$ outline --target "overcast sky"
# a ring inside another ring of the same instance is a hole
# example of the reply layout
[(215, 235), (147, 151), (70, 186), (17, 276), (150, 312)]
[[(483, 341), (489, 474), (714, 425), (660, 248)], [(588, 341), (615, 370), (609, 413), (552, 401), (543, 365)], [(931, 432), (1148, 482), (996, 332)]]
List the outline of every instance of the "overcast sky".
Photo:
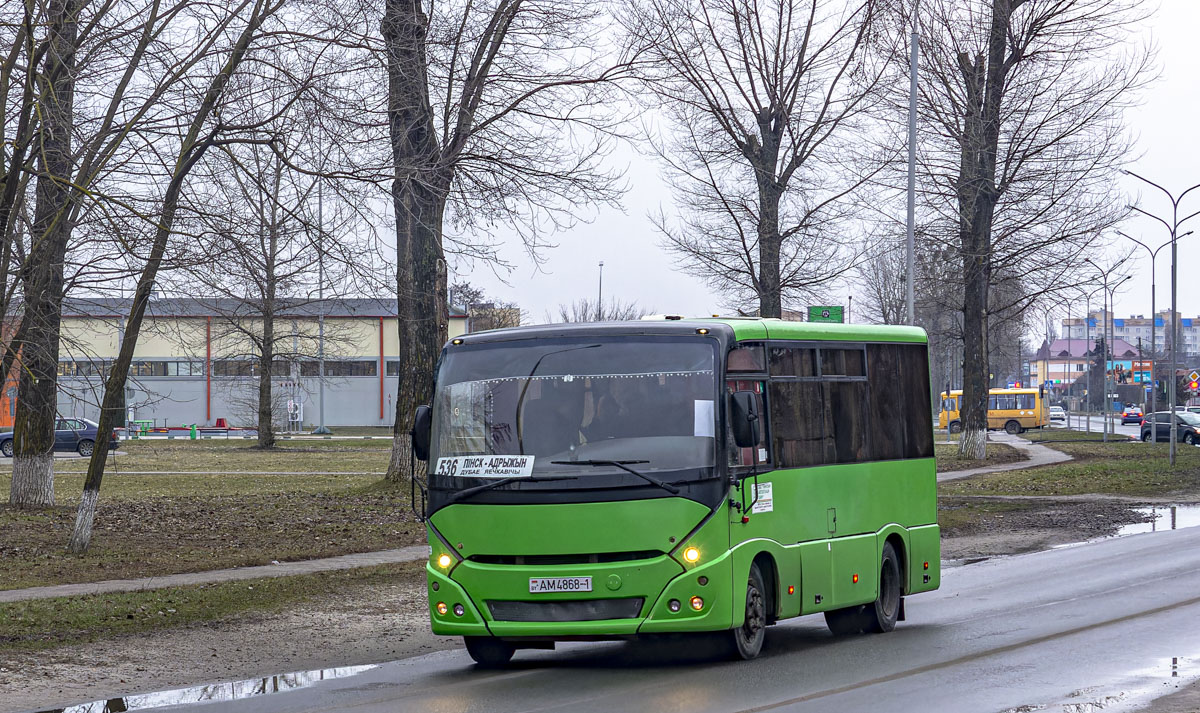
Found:
[[(624, 200), (624, 210), (602, 210), (595, 220), (553, 237), (558, 247), (547, 252), (541, 270), (530, 269), (528, 259), (513, 247), (505, 257), (521, 266), (500, 280), (486, 266), (460, 267), (456, 277), (468, 279), (497, 299), (516, 302), (527, 311), (530, 323), (540, 322), (560, 304), (586, 297), (596, 299), (600, 261), (604, 261), (603, 290), (606, 300), (615, 297), (661, 312), (700, 316), (722, 312), (717, 295), (705, 285), (675, 269), (672, 257), (662, 249), (648, 214), (660, 206), (670, 211), (670, 195), (662, 184), (658, 164), (623, 146), (611, 158), (613, 165), (626, 167), (630, 189)], [(1161, 78), (1142, 94), (1142, 104), (1127, 112), (1126, 123), (1136, 140), (1136, 157), (1130, 168), (1177, 194), (1200, 181), (1200, 60), (1197, 55), (1197, 32), (1200, 28), (1200, 3), (1195, 0), (1162, 0), (1157, 13), (1146, 25), (1144, 38), (1157, 46)], [(1186, 317), (1200, 315), (1200, 215), (1185, 226), (1198, 232), (1179, 242), (1179, 309)], [(1140, 247), (1131, 270), (1133, 276), (1115, 297), (1117, 315), (1150, 313), (1150, 260)], [(1144, 208), (1169, 219), (1170, 204), (1162, 193), (1126, 176), (1121, 187)], [(1167, 229), (1153, 220), (1133, 217), (1121, 229), (1155, 247), (1168, 239)], [(1158, 256), (1158, 309), (1170, 307), (1170, 247), (1163, 249)], [(1179, 209), (1181, 216), (1200, 210), (1200, 188), (1187, 196)], [(1119, 252), (1126, 245), (1114, 243), (1112, 252)], [(1082, 304), (1072, 310), (1082, 315)]]

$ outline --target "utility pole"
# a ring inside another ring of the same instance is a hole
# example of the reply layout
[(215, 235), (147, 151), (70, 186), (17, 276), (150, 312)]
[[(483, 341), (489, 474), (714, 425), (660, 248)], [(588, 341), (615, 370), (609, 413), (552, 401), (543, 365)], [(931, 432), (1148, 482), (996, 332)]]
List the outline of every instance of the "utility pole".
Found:
[(325, 385), (324, 352), (324, 330), (325, 304), (323, 300), (324, 273), (323, 266), (323, 181), (318, 178), (318, 228), (317, 232), (318, 272), (318, 354), (319, 414), (319, 423), (313, 434), (329, 435), (331, 432), (325, 424)]
[(597, 307), (597, 322), (603, 321), (602, 310), (602, 280), (604, 261), (599, 261), (599, 268), (598, 292)]
[(914, 1), (910, 42), (910, 88), (908, 122), (908, 171), (907, 204), (906, 245), (907, 280), (906, 291), (907, 325), (915, 325), (914, 275), (915, 229), (915, 187), (917, 91), (918, 54), (917, 12), (919, 3)]
[[(1170, 351), (1171, 361), (1168, 398), (1170, 416), (1173, 421), (1177, 403), (1176, 387), (1178, 319), (1177, 296), (1177, 243), (1179, 226), (1190, 218), (1200, 215), (1200, 211), (1193, 212), (1182, 219), (1178, 217), (1179, 204), (1188, 193), (1200, 187), (1200, 183), (1186, 189), (1177, 197), (1162, 186), (1131, 171), (1121, 171), (1158, 189), (1166, 195), (1172, 204), (1172, 222), (1170, 223), (1134, 205), (1127, 206), (1133, 210), (1162, 223), (1169, 230), (1171, 249), (1171, 314), (1172, 326)], [(1172, 426), (1169, 430), (1170, 435), (1169, 460), (1171, 466), (1175, 466), (1177, 439), (1177, 429)]]

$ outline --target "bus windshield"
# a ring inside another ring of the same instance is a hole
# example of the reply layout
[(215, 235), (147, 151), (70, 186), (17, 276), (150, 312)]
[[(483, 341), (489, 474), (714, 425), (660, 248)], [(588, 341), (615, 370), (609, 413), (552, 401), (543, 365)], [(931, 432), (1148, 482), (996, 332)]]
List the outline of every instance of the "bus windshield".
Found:
[[(595, 461), (624, 461), (640, 472), (689, 471), (679, 477), (698, 478), (711, 475), (715, 457), (716, 391), (714, 344), (711, 340), (643, 337), (592, 337), (579, 339), (529, 340), (468, 345), (450, 350), (443, 359), (436, 387), (430, 460), (431, 476), (441, 487), (464, 488), (495, 478), (517, 475), (519, 479), (556, 478), (556, 488), (587, 487), (590, 477), (622, 473), (616, 465), (595, 465)], [(645, 480), (622, 476), (622, 483), (645, 485)], [(533, 458), (483, 458), (479, 456), (529, 456)]]

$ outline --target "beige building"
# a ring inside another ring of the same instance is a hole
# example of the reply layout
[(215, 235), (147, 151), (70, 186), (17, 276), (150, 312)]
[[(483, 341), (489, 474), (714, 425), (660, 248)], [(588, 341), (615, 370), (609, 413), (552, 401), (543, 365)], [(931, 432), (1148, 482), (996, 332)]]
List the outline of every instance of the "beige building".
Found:
[[(222, 417), (231, 425), (253, 426), (263, 320), (248, 306), (231, 300), (153, 299), (136, 346), (126, 397), (130, 417), (163, 425), (212, 425)], [(314, 301), (280, 309), (274, 321), (276, 359), (272, 368), (277, 411), (284, 422), (290, 417), (307, 428), (319, 422), (322, 363), (324, 367), (324, 418), (326, 425), (390, 425), (394, 419), (399, 348), (395, 299), (362, 299)], [(71, 299), (64, 307), (59, 367), (60, 381), (59, 408), (62, 415), (96, 419), (103, 388), (102, 377), (121, 346), (129, 299)], [(468, 331), (468, 316), (462, 309), (452, 308), (447, 332), (451, 338)], [(324, 339), (319, 338), (323, 321)]]

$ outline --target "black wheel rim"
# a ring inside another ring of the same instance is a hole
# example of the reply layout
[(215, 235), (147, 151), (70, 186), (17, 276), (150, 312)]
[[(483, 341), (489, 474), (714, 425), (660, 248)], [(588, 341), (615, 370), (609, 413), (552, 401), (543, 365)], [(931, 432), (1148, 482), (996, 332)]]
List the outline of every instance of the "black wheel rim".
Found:
[(765, 605), (763, 597), (758, 587), (751, 584), (748, 589), (747, 595), (745, 620), (741, 628), (742, 633), (745, 641), (752, 643), (765, 627)]

